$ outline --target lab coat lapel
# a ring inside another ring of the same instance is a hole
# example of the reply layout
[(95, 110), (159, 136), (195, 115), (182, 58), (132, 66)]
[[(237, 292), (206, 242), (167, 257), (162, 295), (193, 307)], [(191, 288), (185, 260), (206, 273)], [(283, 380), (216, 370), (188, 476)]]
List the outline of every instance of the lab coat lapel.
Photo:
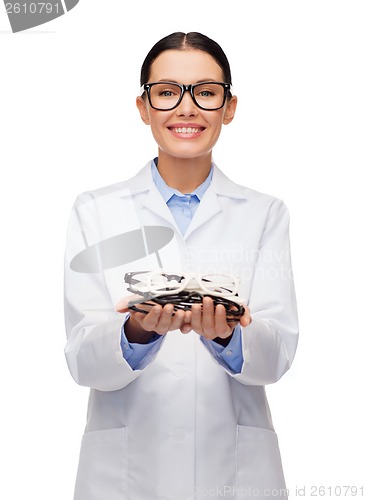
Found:
[(214, 190), (212, 185), (210, 185), (204, 195), (201, 201), (185, 234), (185, 239), (189, 237), (194, 231), (200, 227), (217, 214), (223, 210), (219, 202), (217, 194)]
[(193, 232), (219, 213), (223, 211), (223, 207), (221, 201), (221, 197), (227, 197), (235, 199), (246, 199), (246, 195), (242, 187), (232, 181), (222, 173), (214, 163), (213, 179), (203, 197), (185, 234), (185, 239), (189, 237)]
[(171, 212), (164, 200), (161, 194), (154, 183), (153, 181), (147, 194), (143, 204), (143, 207), (149, 210), (162, 219), (167, 223), (168, 222), (172, 226), (178, 230), (177, 225)]
[(129, 182), (129, 187), (133, 196), (146, 192), (145, 198), (142, 204), (142, 207), (150, 211), (170, 225), (178, 229), (172, 214), (155, 184), (152, 177), (151, 168), (151, 162), (148, 162)]

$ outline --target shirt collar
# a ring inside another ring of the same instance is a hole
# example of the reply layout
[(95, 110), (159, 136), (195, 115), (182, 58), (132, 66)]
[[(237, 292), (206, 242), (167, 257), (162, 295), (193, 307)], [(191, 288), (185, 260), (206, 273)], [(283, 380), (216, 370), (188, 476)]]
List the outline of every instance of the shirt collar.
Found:
[(196, 195), (200, 202), (205, 192), (209, 186), (212, 179), (213, 173), (213, 165), (212, 163), (210, 171), (204, 182), (196, 188), (193, 192), (189, 193), (183, 193), (167, 185), (159, 172), (156, 164), (158, 160), (156, 157), (151, 163), (151, 168), (153, 180), (157, 188), (160, 192), (164, 199), (166, 203), (175, 195), (182, 198), (185, 194)]

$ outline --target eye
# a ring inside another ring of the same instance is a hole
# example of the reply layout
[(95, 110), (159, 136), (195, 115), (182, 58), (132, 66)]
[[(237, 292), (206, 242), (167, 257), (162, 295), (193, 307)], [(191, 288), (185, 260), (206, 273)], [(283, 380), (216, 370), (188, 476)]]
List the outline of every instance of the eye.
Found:
[(216, 94), (213, 91), (209, 90), (199, 90), (201, 91), (197, 94), (200, 95), (202, 97), (210, 97)]
[(180, 95), (181, 88), (173, 84), (161, 83), (163, 84), (155, 84), (153, 87), (152, 85), (151, 94), (158, 97), (159, 98), (170, 98), (175, 97)]
[(199, 98), (208, 99), (212, 99), (222, 95), (223, 94), (223, 90), (222, 86), (214, 82), (213, 83), (209, 82), (202, 84), (195, 87), (195, 96)]
[(171, 91), (173, 90), (164, 90), (159, 93), (160, 96), (165, 97), (170, 97), (175, 94)]

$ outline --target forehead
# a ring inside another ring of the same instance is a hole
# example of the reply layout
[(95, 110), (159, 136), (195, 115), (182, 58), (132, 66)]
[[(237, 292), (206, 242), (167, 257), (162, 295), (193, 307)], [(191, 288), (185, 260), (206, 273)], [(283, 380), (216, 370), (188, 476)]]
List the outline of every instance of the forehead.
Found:
[(223, 81), (223, 73), (221, 68), (211, 55), (203, 51), (199, 50), (186, 49), (184, 50), (167, 50), (161, 53), (152, 63), (150, 74), (150, 81), (157, 81), (161, 80), (174, 81), (181, 83), (187, 84), (205, 80)]

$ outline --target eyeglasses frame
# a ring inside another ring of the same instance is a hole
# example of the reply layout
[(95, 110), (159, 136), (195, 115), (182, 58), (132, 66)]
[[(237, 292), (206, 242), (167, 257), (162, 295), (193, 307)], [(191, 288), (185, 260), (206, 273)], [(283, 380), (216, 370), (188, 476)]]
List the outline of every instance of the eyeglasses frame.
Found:
[[(203, 297), (210, 297), (213, 301), (215, 307), (220, 304), (224, 306), (226, 311), (226, 320), (228, 323), (233, 322), (238, 322), (243, 314), (245, 314), (245, 308), (242, 304), (229, 299), (215, 296), (208, 294), (203, 294), (196, 292), (180, 292), (175, 295), (164, 295), (162, 296), (149, 298), (147, 303), (146, 298), (130, 301), (128, 304), (128, 308), (133, 311), (147, 314), (155, 304), (161, 305), (163, 307), (167, 304), (171, 304), (175, 307), (171, 315), (175, 317), (175, 312), (180, 311), (178, 310), (190, 311), (193, 304), (202, 304)], [(148, 310), (143, 308), (138, 306), (148, 307)]]
[[(199, 108), (206, 111), (215, 111), (223, 108), (229, 93), (232, 91), (232, 85), (228, 83), (210, 81), (191, 84), (186, 85), (175, 82), (163, 81), (158, 82), (146, 83), (141, 86), (141, 97), (146, 90), (148, 96), (148, 100), (151, 108), (160, 111), (170, 111), (174, 109), (179, 106), (181, 102), (186, 91), (190, 93), (192, 99), (195, 105)], [(168, 108), (163, 109), (152, 106), (150, 91), (152, 86), (158, 84), (169, 84), (178, 86), (181, 90), (181, 94), (178, 101), (174, 107)], [(206, 84), (217, 84), (221, 85), (224, 89), (224, 93), (222, 105), (216, 108), (206, 108), (197, 103), (194, 94), (194, 89), (198, 86)]]
[[(226, 291), (228, 293), (217, 292), (211, 288), (205, 286), (205, 282), (215, 283), (207, 279), (204, 278), (209, 276), (213, 273), (196, 275), (195, 273), (186, 273), (183, 275), (169, 274), (159, 271), (148, 272), (150, 271), (139, 271), (126, 273), (124, 278), (125, 283), (129, 284), (128, 291), (140, 294), (146, 297), (152, 297), (157, 295), (175, 295), (186, 290), (194, 291), (194, 290), (203, 292), (210, 295), (220, 297), (233, 297), (238, 296), (239, 278), (222, 273), (214, 274), (214, 276), (232, 278), (234, 287), (232, 290), (225, 288), (222, 283), (216, 283), (217, 287)], [(161, 275), (169, 280), (168, 281), (174, 280), (177, 282), (177, 286), (171, 290), (168, 288), (155, 289), (151, 282), (153, 278)], [(139, 290), (139, 284), (143, 284), (148, 290), (143, 291)], [(148, 280), (144, 283), (140, 280), (136, 278), (140, 275)], [(192, 286), (192, 281), (196, 282), (196, 286)]]

